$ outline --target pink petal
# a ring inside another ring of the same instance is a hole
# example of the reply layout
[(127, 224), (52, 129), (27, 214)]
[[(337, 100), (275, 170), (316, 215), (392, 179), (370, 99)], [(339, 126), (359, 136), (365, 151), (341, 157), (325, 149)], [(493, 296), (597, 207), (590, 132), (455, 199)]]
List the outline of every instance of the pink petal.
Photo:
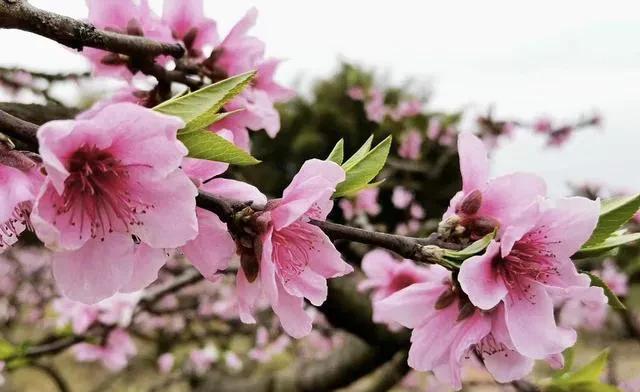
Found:
[(142, 170), (136, 171), (130, 170), (130, 176), (138, 182), (138, 187), (136, 194), (132, 189), (132, 193), (146, 203), (154, 205), (144, 213), (137, 216), (143, 223), (132, 228), (133, 233), (139, 236), (143, 242), (155, 248), (176, 248), (195, 238), (198, 232), (198, 222), (196, 218), (196, 209), (195, 198), (198, 192), (196, 187), (182, 171), (176, 170), (165, 177), (151, 182)]
[(168, 258), (166, 251), (162, 249), (155, 249), (143, 244), (137, 244), (135, 248), (132, 276), (128, 283), (124, 284), (119, 291), (124, 292), (133, 292), (141, 290), (145, 288), (155, 281), (158, 277), (158, 272), (166, 262)]
[(287, 334), (295, 338), (301, 338), (309, 334), (312, 328), (312, 319), (305, 311), (303, 298), (290, 295), (279, 283), (278, 286), (278, 302), (272, 303), (272, 307), (276, 315), (277, 315), (284, 330)]
[(53, 273), (57, 285), (62, 294), (71, 299), (85, 303), (95, 303), (113, 295), (131, 279), (135, 261), (133, 243), (130, 237), (123, 235), (113, 235), (105, 237), (104, 242), (97, 240), (90, 240), (81, 248), (75, 251), (55, 252), (52, 257)]
[(500, 238), (501, 254), (504, 258), (510, 253), (515, 243), (522, 238), (525, 234), (533, 229), (540, 217), (540, 202), (534, 202), (531, 206), (525, 209), (525, 210), (510, 226), (502, 227)]
[(588, 240), (597, 224), (600, 212), (600, 202), (591, 200), (581, 197), (572, 197), (557, 200), (554, 206), (544, 211), (540, 220), (536, 226), (543, 230), (546, 236), (547, 243), (546, 248), (559, 258), (571, 257)]
[(522, 355), (516, 351), (507, 349), (486, 355), (482, 358), (487, 369), (492, 375), (497, 382), (505, 383), (524, 378), (527, 375), (533, 370), (534, 360)]
[(198, 185), (205, 181), (213, 178), (223, 173), (228, 169), (229, 165), (228, 163), (218, 162), (200, 159), (188, 158), (184, 158), (182, 164), (183, 171), (192, 179), (198, 180), (199, 184)]
[(515, 295), (507, 298), (505, 309), (507, 327), (516, 350), (526, 356), (536, 359), (543, 359), (549, 355), (559, 353), (574, 344), (576, 340), (576, 335), (575, 331), (562, 328), (557, 326), (554, 317), (554, 308), (551, 299), (542, 286), (534, 281), (530, 281), (530, 286), (527, 298), (515, 298)]
[(316, 273), (308, 267), (296, 277), (283, 284), (284, 289), (290, 294), (299, 297), (307, 298), (313, 305), (320, 306), (326, 299), (328, 290), (326, 278)]
[(163, 7), (162, 20), (169, 25), (174, 32), (180, 37), (183, 37), (191, 28), (196, 26), (203, 18), (204, 13), (203, 4), (203, 0), (184, 0), (180, 1), (170, 0), (165, 0), (163, 3)]
[(260, 267), (259, 278), (261, 282), (263, 290), (270, 302), (273, 304), (278, 301), (278, 289), (276, 286), (276, 275), (275, 264), (273, 260), (273, 241), (272, 243), (273, 228), (269, 228), (268, 232), (261, 236), (261, 251), (259, 263), (260, 263)]
[(258, 280), (251, 283), (248, 281), (241, 267), (237, 272), (236, 281), (236, 292), (238, 303), (239, 316), (243, 323), (255, 323), (256, 321), (253, 315), (254, 307), (260, 296), (261, 288)]
[(35, 197), (29, 178), (26, 173), (14, 168), (0, 164), (0, 196), (0, 225), (9, 220), (12, 216), (17, 205), (22, 202), (34, 199)]
[(108, 1), (100, 0), (86, 0), (89, 11), (89, 21), (100, 28), (111, 27), (126, 27), (128, 22), (137, 14), (137, 9), (131, 0), (112, 0)]
[(435, 304), (439, 297), (448, 287), (440, 282), (426, 282), (424, 283), (418, 283), (407, 287), (376, 303), (377, 311), (381, 316), (388, 320), (392, 320), (408, 328), (417, 328), (426, 322), (430, 317), (432, 312), (427, 310), (435, 309)]
[[(126, 102), (113, 104), (106, 107), (94, 116), (90, 121), (94, 124), (108, 124), (111, 141), (110, 152), (120, 159), (123, 164), (132, 165), (151, 165), (156, 176), (161, 177), (177, 169), (181, 164), (188, 152), (186, 148), (177, 138), (177, 131), (184, 126), (184, 122), (179, 118), (162, 114), (131, 103)], [(130, 148), (135, 144), (135, 149)]]
[(460, 269), (458, 279), (463, 291), (469, 296), (469, 300), (476, 306), (481, 309), (488, 310), (497, 305), (507, 295), (508, 290), (501, 277), (493, 267), (493, 261), (498, 255), (500, 248), (499, 243), (492, 241), (483, 255), (475, 256), (464, 261)]
[(226, 225), (213, 213), (204, 209), (198, 208), (196, 212), (198, 219), (198, 235), (195, 239), (190, 241), (181, 248), (184, 254), (206, 279), (211, 280), (216, 280), (217, 272), (227, 268), (231, 259), (236, 251), (236, 246), (234, 241), (229, 233)]
[(374, 278), (389, 278), (391, 273), (398, 263), (388, 251), (380, 249), (375, 249), (365, 254), (363, 258), (362, 257), (361, 267), (363, 271), (369, 279)]
[(264, 206), (267, 202), (266, 196), (259, 191), (256, 187), (247, 183), (239, 181), (221, 178), (216, 178), (205, 183), (201, 187), (201, 189), (214, 195), (219, 197), (241, 202), (245, 202), (252, 201), (254, 206)]
[(544, 197), (546, 193), (546, 186), (543, 180), (535, 175), (523, 173), (515, 173), (490, 180), (486, 187), (482, 192), (482, 204), (477, 214), (480, 216), (489, 216), (495, 218), (500, 224), (501, 230), (509, 226), (517, 224), (519, 222), (518, 218), (524, 211), (541, 197)]
[(325, 219), (332, 206), (327, 203), (338, 184), (344, 180), (345, 176), (344, 170), (334, 162), (312, 159), (305, 162), (288, 187), (284, 190), (282, 199), (279, 205), (271, 211), (274, 227), (278, 230), (291, 224), (315, 206), (319, 207), (319, 211), (314, 211), (312, 216), (317, 219)]
[(463, 192), (467, 194), (476, 189), (482, 189), (488, 180), (489, 172), (489, 163), (486, 149), (483, 143), (479, 138), (472, 134), (467, 132), (459, 133), (458, 140), (458, 151), (460, 163), (460, 167), (463, 184)]
[(311, 269), (318, 274), (326, 278), (333, 278), (343, 276), (352, 272), (354, 268), (343, 260), (340, 252), (338, 252), (328, 236), (319, 228), (315, 226), (311, 226), (309, 230), (313, 231), (315, 235), (313, 254), (310, 255), (308, 262)]

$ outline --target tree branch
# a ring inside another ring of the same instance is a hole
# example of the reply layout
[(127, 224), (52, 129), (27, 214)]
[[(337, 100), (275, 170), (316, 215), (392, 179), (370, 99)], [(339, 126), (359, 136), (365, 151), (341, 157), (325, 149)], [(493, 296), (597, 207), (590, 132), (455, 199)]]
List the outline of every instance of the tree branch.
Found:
[(25, 0), (0, 0), (0, 28), (18, 29), (31, 32), (48, 38), (64, 45), (81, 51), (85, 47), (89, 47), (132, 56), (145, 57), (155, 57), (159, 55), (168, 55), (178, 58), (182, 57), (186, 51), (181, 44), (159, 42), (142, 37), (117, 33), (98, 29), (91, 24), (34, 7)]
[(38, 128), (38, 126), (34, 124), (13, 116), (6, 112), (0, 110), (0, 132), (10, 137), (20, 141), (28, 145), (31, 151), (37, 151), (37, 147), (38, 143), (36, 135)]

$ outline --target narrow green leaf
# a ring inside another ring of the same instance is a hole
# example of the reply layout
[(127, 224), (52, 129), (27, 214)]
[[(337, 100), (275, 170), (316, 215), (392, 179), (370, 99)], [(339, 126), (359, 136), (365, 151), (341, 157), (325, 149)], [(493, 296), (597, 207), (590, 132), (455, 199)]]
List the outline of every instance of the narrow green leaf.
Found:
[(640, 193), (632, 196), (612, 199), (608, 200), (602, 202), (601, 211), (598, 223), (590, 239), (586, 242), (585, 246), (589, 246), (601, 243), (628, 221), (640, 208)]
[(575, 371), (563, 374), (559, 377), (554, 377), (552, 381), (548, 386), (544, 388), (544, 392), (619, 392), (618, 388), (614, 386), (602, 383), (600, 379), (607, 366), (608, 356), (608, 350), (604, 350), (592, 361), (583, 367)]
[(222, 106), (238, 94), (248, 85), (255, 75), (255, 71), (251, 71), (246, 73), (229, 78), (203, 88), (194, 92), (183, 95), (164, 102), (153, 109), (165, 114), (176, 116), (182, 119), (186, 124), (183, 132), (198, 130), (207, 127), (220, 118), (217, 115)]
[(391, 144), (391, 136), (389, 136), (374, 148), (367, 153), (364, 157), (347, 169), (344, 164), (346, 175), (346, 179), (337, 186), (334, 196), (337, 197), (353, 194), (360, 190), (376, 177), (385, 165)]
[(345, 171), (349, 170), (352, 167), (363, 159), (370, 151), (373, 139), (373, 135), (371, 135), (360, 148), (356, 152), (356, 153), (349, 158), (342, 166)]
[(196, 131), (192, 131), (178, 134), (178, 139), (183, 142), (189, 151), (188, 157), (229, 163), (236, 165), (253, 165), (260, 162), (248, 153), (220, 136), (206, 129)]
[(616, 235), (608, 238), (600, 243), (592, 245), (585, 245), (571, 257), (575, 259), (594, 257), (600, 255), (620, 246), (639, 240), (640, 240), (640, 233), (633, 233), (631, 234)]
[(609, 350), (603, 350), (596, 358), (586, 365), (580, 369), (574, 372), (570, 373), (568, 379), (572, 382), (598, 382), (607, 365)]
[(333, 149), (326, 160), (334, 162), (339, 165), (342, 165), (344, 158), (344, 140), (340, 139), (334, 147)]
[(608, 299), (608, 303), (612, 308), (620, 310), (625, 310), (626, 308), (624, 304), (620, 300), (617, 296), (600, 277), (592, 273), (586, 272), (586, 273), (591, 279), (591, 285), (603, 288), (604, 292)]
[(445, 250), (445, 257), (455, 260), (464, 260), (477, 254), (483, 251), (490, 243), (494, 238), (496, 233), (495, 231), (491, 233), (486, 235), (482, 238), (474, 242), (465, 248), (459, 251)]
[(0, 339), (0, 361), (3, 361), (12, 356), (16, 353), (17, 349), (16, 347), (9, 342), (3, 339)]

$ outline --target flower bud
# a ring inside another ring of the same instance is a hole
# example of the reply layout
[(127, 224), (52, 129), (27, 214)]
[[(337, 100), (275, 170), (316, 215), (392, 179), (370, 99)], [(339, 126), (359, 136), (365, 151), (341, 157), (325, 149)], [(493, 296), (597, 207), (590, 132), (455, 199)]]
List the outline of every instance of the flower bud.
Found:
[(191, 49), (192, 48), (196, 38), (197, 38), (198, 33), (198, 29), (195, 27), (193, 27), (184, 35), (183, 40), (184, 44), (187, 49)]
[(459, 206), (459, 211), (466, 215), (472, 215), (478, 212), (481, 206), (482, 202), (482, 193), (476, 189), (464, 197), (462, 201)]
[(499, 222), (493, 218), (487, 217), (477, 217), (468, 222), (467, 227), (471, 230), (472, 236), (476, 236), (479, 238), (491, 233), (499, 226)]
[(249, 250), (241, 251), (240, 257), (240, 261), (241, 267), (247, 279), (247, 281), (251, 283), (255, 281), (258, 275), (259, 271), (259, 264), (257, 259), (255, 253)]

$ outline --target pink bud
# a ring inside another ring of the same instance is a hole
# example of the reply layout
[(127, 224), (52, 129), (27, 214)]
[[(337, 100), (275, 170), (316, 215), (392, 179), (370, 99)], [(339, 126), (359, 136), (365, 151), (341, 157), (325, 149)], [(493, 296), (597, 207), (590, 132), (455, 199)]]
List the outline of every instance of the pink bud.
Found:
[(478, 212), (481, 206), (482, 202), (482, 193), (476, 189), (464, 197), (458, 209), (463, 213), (467, 215), (472, 215)]

